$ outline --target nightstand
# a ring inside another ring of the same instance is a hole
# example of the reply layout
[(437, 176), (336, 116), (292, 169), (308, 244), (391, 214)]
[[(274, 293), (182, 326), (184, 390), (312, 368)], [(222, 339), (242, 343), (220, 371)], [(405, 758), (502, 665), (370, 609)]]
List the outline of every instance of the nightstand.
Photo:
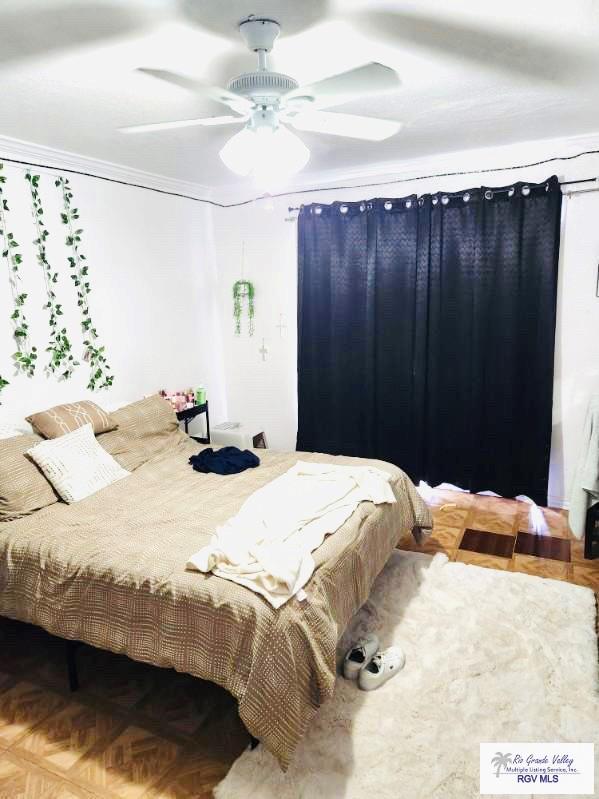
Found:
[(206, 402), (200, 405), (195, 405), (189, 408), (184, 409), (176, 413), (177, 419), (184, 422), (185, 431), (186, 435), (188, 432), (189, 422), (201, 414), (205, 413), (206, 417), (206, 437), (191, 436), (194, 440), (204, 444), (211, 444), (210, 433), (209, 412), (207, 400)]

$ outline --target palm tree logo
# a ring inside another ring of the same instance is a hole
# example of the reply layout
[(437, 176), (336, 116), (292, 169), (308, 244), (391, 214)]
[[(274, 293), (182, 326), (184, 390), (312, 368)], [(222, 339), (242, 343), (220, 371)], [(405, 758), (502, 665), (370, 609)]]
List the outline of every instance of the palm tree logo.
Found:
[(495, 776), (498, 778), (500, 774), (501, 769), (506, 767), (512, 763), (512, 758), (511, 753), (496, 752), (496, 753), (491, 762), (493, 767), (497, 768)]

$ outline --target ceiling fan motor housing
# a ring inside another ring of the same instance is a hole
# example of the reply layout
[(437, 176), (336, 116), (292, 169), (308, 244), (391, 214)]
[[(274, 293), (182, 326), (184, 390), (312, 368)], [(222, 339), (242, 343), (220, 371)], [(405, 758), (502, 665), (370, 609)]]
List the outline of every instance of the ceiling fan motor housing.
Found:
[(261, 51), (270, 52), (280, 32), (280, 26), (277, 21), (267, 18), (256, 17), (251, 15), (239, 24), (239, 30), (249, 49), (255, 52)]
[(279, 98), (288, 92), (298, 87), (298, 82), (289, 76), (275, 72), (261, 70), (254, 72), (244, 73), (231, 80), (228, 85), (228, 90), (246, 97), (259, 105), (269, 106), (278, 104)]

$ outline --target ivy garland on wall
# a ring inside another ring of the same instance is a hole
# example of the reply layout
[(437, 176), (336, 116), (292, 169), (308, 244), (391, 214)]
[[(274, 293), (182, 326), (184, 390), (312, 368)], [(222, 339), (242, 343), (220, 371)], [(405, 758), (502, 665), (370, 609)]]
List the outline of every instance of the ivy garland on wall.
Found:
[(72, 279), (77, 292), (77, 303), (80, 309), (82, 319), (81, 326), (84, 336), (84, 350), (83, 359), (89, 363), (91, 369), (88, 387), (91, 391), (106, 388), (112, 385), (114, 378), (105, 355), (105, 346), (98, 346), (98, 333), (92, 321), (87, 297), (91, 291), (91, 286), (89, 280), (89, 269), (86, 263), (86, 257), (79, 250), (83, 229), (75, 227), (79, 216), (78, 209), (72, 206), (73, 196), (68, 178), (60, 177), (55, 181), (55, 185), (61, 189), (63, 201), (62, 222), (68, 229), (68, 233), (65, 243), (71, 249), (71, 254), (68, 258)]
[[(20, 290), (20, 266), (22, 262), (22, 257), (19, 251), (19, 245), (12, 232), (8, 231), (6, 214), (9, 210), (8, 203), (4, 196), (4, 186), (6, 179), (5, 175), (0, 175), (0, 232), (3, 242), (2, 255), (6, 262), (9, 274), (9, 281), (13, 298), (13, 311), (10, 318), (13, 324), (13, 336), (17, 344), (17, 350), (13, 355), (13, 359), (18, 370), (30, 377), (35, 373), (37, 358), (37, 348), (29, 344), (29, 328), (24, 309), (27, 293)], [(8, 385), (8, 381), (2, 379), (0, 390)], [(2, 170), (4, 164), (0, 164)]]
[[(91, 292), (88, 267), (85, 256), (80, 250), (82, 229), (77, 227), (79, 212), (73, 205), (73, 195), (68, 178), (61, 177), (54, 181), (62, 195), (61, 222), (69, 229), (64, 242), (69, 250), (68, 262), (77, 296), (77, 303), (81, 316), (81, 326), (84, 336), (83, 358), (90, 366), (88, 389), (97, 390), (110, 387), (114, 379), (105, 352), (105, 347), (99, 345), (98, 333), (91, 318), (88, 296)], [(45, 224), (43, 207), (39, 189), (40, 175), (34, 175), (29, 170), (24, 176), (30, 187), (31, 209), (36, 237), (32, 240), (36, 250), (36, 257), (44, 278), (46, 301), (44, 308), (48, 313), (49, 339), (46, 351), (49, 355), (46, 372), (57, 375), (59, 379), (69, 379), (79, 363), (74, 356), (66, 327), (61, 324), (60, 318), (64, 313), (55, 291), (59, 278), (59, 272), (53, 269), (48, 259), (46, 242), (50, 234)], [(29, 345), (29, 327), (24, 308), (28, 294), (21, 289), (20, 269), (23, 260), (18, 243), (7, 224), (8, 203), (4, 195), (5, 176), (0, 173), (0, 239), (2, 256), (7, 265), (13, 301), (13, 308), (10, 319), (13, 325), (13, 335), (17, 343), (17, 351), (12, 355), (17, 371), (32, 377), (35, 372), (38, 356), (37, 347)], [(0, 373), (0, 394), (10, 382)], [(0, 171), (5, 166), (0, 161)]]
[(61, 379), (69, 379), (72, 375), (75, 367), (79, 365), (72, 353), (72, 346), (65, 327), (61, 327), (59, 323), (59, 317), (63, 315), (62, 305), (58, 302), (54, 288), (58, 282), (58, 272), (53, 270), (48, 260), (46, 242), (50, 232), (45, 228), (43, 208), (39, 191), (39, 184), (40, 176), (27, 172), (24, 179), (29, 182), (32, 205), (32, 214), (36, 231), (36, 237), (33, 242), (36, 248), (38, 262), (43, 272), (47, 297), (47, 301), (44, 307), (48, 312), (48, 320), (50, 331), (48, 344), (46, 351), (50, 355), (46, 370), (52, 373), (58, 373)]

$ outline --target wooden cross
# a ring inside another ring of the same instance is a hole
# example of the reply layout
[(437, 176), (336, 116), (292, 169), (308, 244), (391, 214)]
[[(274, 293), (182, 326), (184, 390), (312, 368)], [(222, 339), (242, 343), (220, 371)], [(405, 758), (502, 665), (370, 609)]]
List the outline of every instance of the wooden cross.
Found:
[(279, 329), (280, 337), (283, 337), (284, 332), (287, 328), (287, 325), (283, 322), (284, 316), (285, 315), (281, 314), (279, 316), (279, 322), (275, 327)]
[(262, 340), (262, 345), (258, 352), (260, 352), (262, 356), (262, 360), (264, 361), (266, 360), (266, 356), (268, 353), (268, 349), (267, 347), (266, 349), (264, 337)]

